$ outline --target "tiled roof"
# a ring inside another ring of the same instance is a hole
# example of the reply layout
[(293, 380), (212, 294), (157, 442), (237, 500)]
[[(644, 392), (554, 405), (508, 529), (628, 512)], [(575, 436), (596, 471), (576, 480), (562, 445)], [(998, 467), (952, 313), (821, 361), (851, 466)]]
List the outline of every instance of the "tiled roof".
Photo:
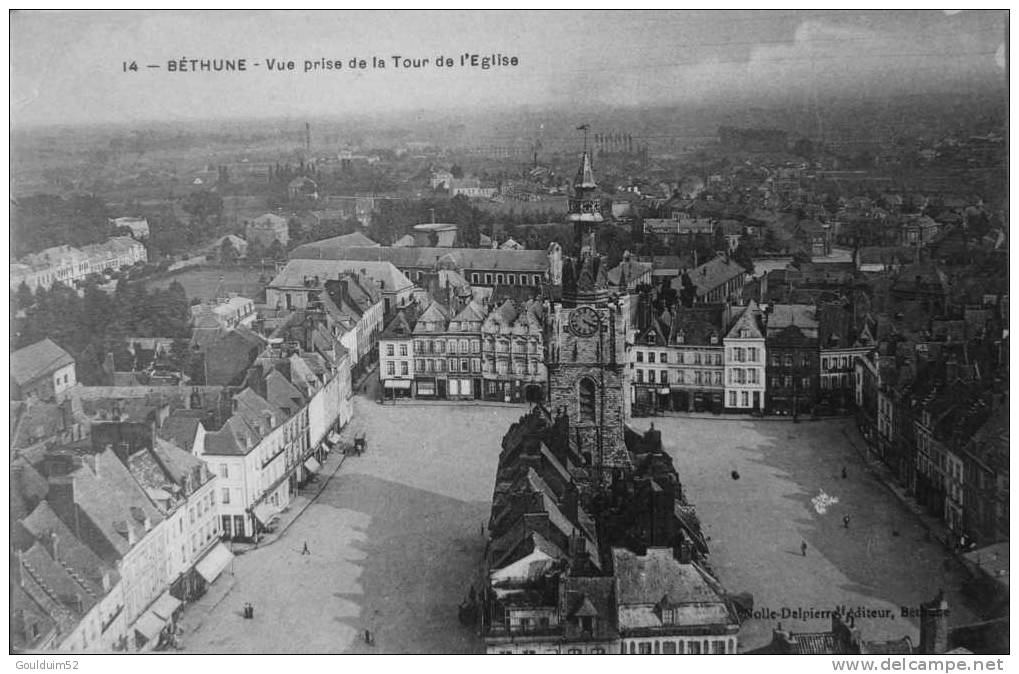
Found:
[(635, 629), (662, 626), (662, 617), (652, 608), (663, 603), (679, 611), (678, 624), (725, 624), (732, 621), (724, 596), (709, 583), (695, 563), (683, 564), (674, 558), (671, 548), (648, 548), (644, 557), (622, 548), (612, 548), (617, 604), (638, 609), (620, 613), (620, 629)]
[(51, 340), (47, 338), (14, 352), (10, 355), (10, 375), (13, 380), (20, 385), (25, 385), (53, 372), (60, 368), (75, 363), (73, 357)]
[(314, 260), (377, 261), (389, 261), (398, 268), (431, 268), (444, 256), (453, 261), (459, 269), (503, 270), (542, 273), (548, 269), (548, 259), (544, 250), (508, 250), (485, 248), (471, 249), (465, 248), (409, 247), (347, 247), (336, 244), (334, 238), (297, 246), (290, 254), (291, 261), (301, 259)]
[(745, 274), (746, 270), (734, 261), (723, 256), (719, 256), (688, 272), (689, 280), (694, 284), (698, 296), (703, 295), (733, 279)]
[[(374, 281), (384, 284), (382, 291), (387, 292), (397, 291), (414, 286), (412, 282), (392, 263), (376, 255), (357, 257), (325, 257), (321, 259), (311, 259), (292, 255), (290, 260), (268, 286), (272, 288), (303, 288), (306, 278), (334, 279), (343, 272), (352, 273), (363, 271), (365, 275)], [(343, 248), (339, 250), (351, 251), (416, 250), (396, 248), (370, 247), (366, 248)]]

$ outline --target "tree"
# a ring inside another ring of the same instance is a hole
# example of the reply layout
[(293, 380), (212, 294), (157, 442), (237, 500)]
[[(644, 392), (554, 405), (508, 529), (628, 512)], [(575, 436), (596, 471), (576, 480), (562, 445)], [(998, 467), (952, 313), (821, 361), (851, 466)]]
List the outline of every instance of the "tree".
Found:
[(26, 309), (33, 304), (34, 300), (31, 290), (23, 280), (19, 285), (16, 291), (14, 300), (18, 309)]
[(248, 241), (247, 256), (248, 260), (260, 260), (266, 257), (266, 248), (256, 236)]
[(286, 258), (286, 251), (282, 243), (278, 239), (274, 239), (267, 252), (268, 257), (274, 260), (281, 260)]
[(733, 254), (733, 259), (749, 273), (754, 274), (754, 265), (753, 256), (749, 246), (741, 242), (737, 247)]
[(224, 237), (220, 246), (219, 255), (220, 261), (225, 264), (231, 265), (235, 263), (238, 257), (238, 252), (232, 242), (228, 237)]

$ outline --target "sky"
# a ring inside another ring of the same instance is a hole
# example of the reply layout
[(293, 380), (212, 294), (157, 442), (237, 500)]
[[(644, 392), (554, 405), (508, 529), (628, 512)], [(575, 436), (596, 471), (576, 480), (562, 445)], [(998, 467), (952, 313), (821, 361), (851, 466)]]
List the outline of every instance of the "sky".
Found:
[[(180, 11), (130, 12), (24, 11), (11, 16), (11, 120), (15, 127), (49, 124), (278, 117), (294, 115), (378, 114), (410, 110), (449, 111), (529, 105), (557, 107), (581, 103), (633, 107), (682, 103), (709, 104), (787, 97), (936, 92), (1004, 85), (1006, 76), (1006, 12), (969, 11), (611, 11), (364, 11), (360, 12)], [(248, 59), (246, 72), (168, 72), (167, 61), (183, 59)], [(518, 59), (518, 65), (483, 69), (459, 66), (460, 54), (500, 54)], [(304, 72), (304, 61), (322, 58), (343, 63), (340, 70)], [(383, 57), (386, 69), (350, 70), (349, 59)], [(267, 59), (294, 60), (295, 72), (267, 72)], [(430, 61), (422, 68), (393, 68), (393, 55)], [(438, 56), (455, 58), (453, 68), (434, 66)], [(139, 70), (124, 72), (124, 64), (133, 62)]]

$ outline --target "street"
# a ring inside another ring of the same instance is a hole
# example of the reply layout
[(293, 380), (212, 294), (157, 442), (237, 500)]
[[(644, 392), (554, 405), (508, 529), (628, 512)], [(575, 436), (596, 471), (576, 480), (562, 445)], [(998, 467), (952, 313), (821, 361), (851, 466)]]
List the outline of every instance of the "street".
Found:
[[(484, 542), (479, 528), (488, 518), (501, 437), (512, 422), (526, 410), (521, 407), (382, 406), (360, 395), (355, 400), (355, 417), (343, 435), (364, 427), (370, 444), (364, 455), (348, 457), (320, 495), (277, 541), (237, 557), (232, 578), (226, 571), (200, 601), (186, 609), (183, 619), (185, 652), (226, 653), (483, 653), (483, 645), (472, 629), (459, 624), (456, 611), (477, 573)], [(243, 603), (251, 601), (255, 608), (255, 620), (242, 619)], [(364, 629), (372, 631), (374, 645), (364, 644)], [(311, 554), (300, 554), (306, 541)], [(328, 478), (328, 465), (318, 480)]]
[[(459, 625), (456, 608), (476, 578), (483, 542), (480, 526), (487, 519), (501, 437), (525, 407), (414, 404), (380, 406), (369, 397), (357, 396), (355, 418), (343, 435), (365, 429), (370, 446), (363, 456), (349, 457), (317, 498), (274, 543), (236, 557), (233, 577), (226, 571), (204, 598), (184, 613), (186, 652), (306, 653), (481, 653), (483, 645), (472, 629)], [(944, 587), (951, 606), (953, 625), (973, 617), (958, 595), (959, 576), (938, 544), (925, 541), (917, 520), (867, 472), (848, 442), (857, 433), (849, 420), (801, 423), (660, 417), (653, 420), (675, 462), (688, 497), (696, 507), (711, 549), (710, 563), (729, 592), (752, 592), (756, 609), (828, 609), (836, 605), (891, 610), (896, 617), (857, 620), (865, 639), (918, 638), (918, 621), (898, 617), (902, 606), (916, 606)], [(756, 618), (742, 625), (742, 651), (766, 644), (779, 620), (787, 631), (826, 630), (828, 619), (803, 620)], [(822, 491), (838, 500), (820, 515), (810, 501)], [(256, 607), (255, 620), (243, 620), (241, 610), (248, 600)], [(634, 429), (646, 430), (650, 419), (633, 419)], [(326, 480), (334, 465), (332, 456), (319, 480)], [(372, 631), (374, 645), (364, 644), (365, 629)], [(300, 554), (306, 541), (311, 554)]]

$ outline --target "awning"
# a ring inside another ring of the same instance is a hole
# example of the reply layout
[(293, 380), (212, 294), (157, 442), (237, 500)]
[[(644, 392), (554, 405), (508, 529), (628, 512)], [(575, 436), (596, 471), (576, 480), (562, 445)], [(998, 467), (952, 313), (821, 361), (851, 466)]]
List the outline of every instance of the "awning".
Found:
[(417, 387), (417, 395), (435, 395), (435, 384), (432, 382), (418, 382)]
[(196, 566), (195, 569), (207, 582), (212, 583), (218, 577), (233, 558), (233, 554), (219, 541), (213, 548)]
[(165, 621), (169, 621), (172, 617), (174, 611), (181, 606), (182, 602), (167, 591), (165, 591), (153, 605), (150, 610)]
[(252, 512), (256, 519), (264, 525), (268, 525), (272, 520), (276, 513), (271, 506), (264, 502), (255, 506), (252, 510)]
[(143, 637), (147, 641), (156, 641), (166, 623), (166, 621), (157, 616), (151, 611), (142, 615), (136, 622), (134, 626), (135, 631)]
[(668, 387), (664, 387), (660, 389), (659, 389), (658, 393), (661, 395), (670, 395), (671, 391), (672, 390)]
[(304, 462), (304, 466), (309, 472), (314, 473), (318, 471), (321, 467), (318, 461), (313, 457), (308, 457), (308, 459)]
[(405, 389), (409, 390), (411, 387), (411, 380), (384, 380), (384, 388), (401, 389)]

